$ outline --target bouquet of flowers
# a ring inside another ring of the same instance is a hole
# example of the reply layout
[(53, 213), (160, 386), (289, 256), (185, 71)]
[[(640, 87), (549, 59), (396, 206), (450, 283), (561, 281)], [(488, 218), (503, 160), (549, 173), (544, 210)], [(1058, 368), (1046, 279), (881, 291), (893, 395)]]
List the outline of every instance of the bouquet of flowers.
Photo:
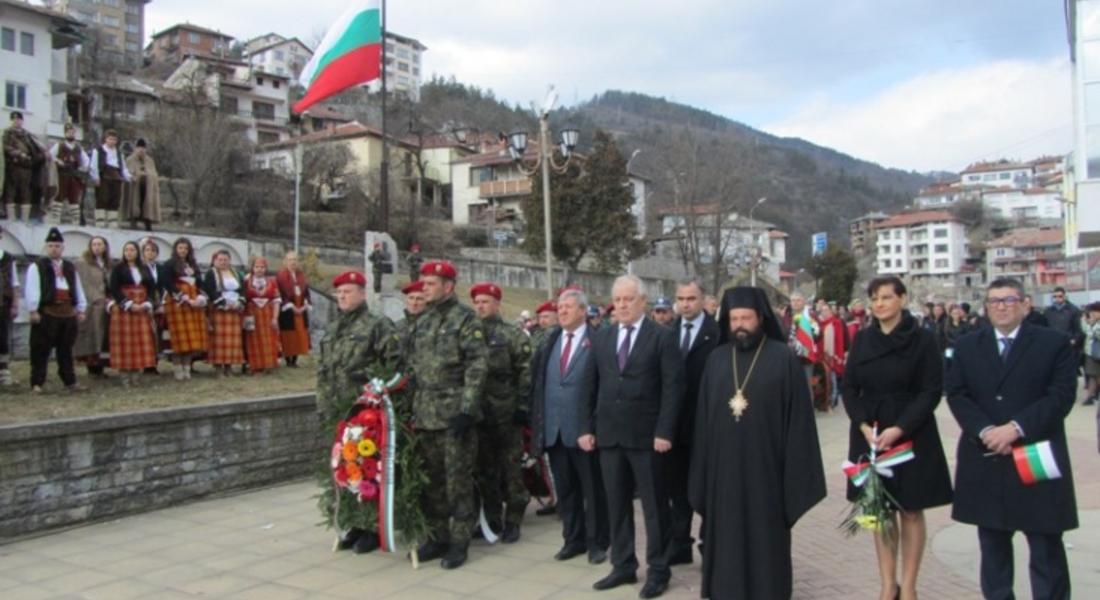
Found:
[[(893, 514), (900, 505), (885, 487), (883, 478), (893, 477), (893, 467), (909, 461), (915, 457), (911, 440), (883, 452), (878, 452), (872, 444), (867, 460), (854, 463), (847, 461), (843, 464), (843, 471), (853, 485), (861, 489), (858, 498), (852, 502), (848, 514), (840, 526), (849, 537), (864, 529), (878, 533), (888, 539), (894, 539), (896, 523)], [(873, 429), (873, 437), (878, 437), (877, 423)]]

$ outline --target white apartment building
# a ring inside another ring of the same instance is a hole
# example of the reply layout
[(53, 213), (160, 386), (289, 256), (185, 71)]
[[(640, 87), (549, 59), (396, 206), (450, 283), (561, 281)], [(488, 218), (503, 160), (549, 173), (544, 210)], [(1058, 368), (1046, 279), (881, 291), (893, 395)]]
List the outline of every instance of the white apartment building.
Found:
[(944, 211), (921, 211), (896, 215), (876, 225), (877, 239), (877, 270), (880, 275), (904, 275), (914, 279), (953, 281), (964, 265), (968, 254), (968, 245), (965, 226), (951, 213)]
[(1034, 174), (1034, 166), (1029, 163), (1017, 163), (1004, 160), (992, 162), (978, 162), (967, 167), (960, 175), (960, 182), (964, 185), (982, 185), (1000, 187), (1030, 187)]
[[(419, 99), (420, 86), (422, 82), (422, 53), (428, 49), (418, 40), (387, 31), (385, 37), (384, 57), (387, 88), (392, 91), (405, 93), (414, 101)], [(371, 92), (376, 92), (380, 89), (381, 81), (377, 80), (368, 85)]]
[(63, 137), (64, 123), (70, 120), (67, 111), (67, 93), (75, 88), (76, 73), (71, 71), (69, 61), (69, 49), (80, 43), (83, 26), (80, 22), (65, 14), (16, 0), (0, 0), (0, 80), (3, 84), (2, 128), (8, 127), (12, 110), (24, 114), (24, 127), (42, 143)]
[(145, 32), (145, 6), (152, 0), (44, 0), (47, 6), (76, 18), (86, 25), (93, 26), (99, 30), (100, 54), (96, 57), (101, 60), (106, 60), (133, 68), (141, 65)]
[(1100, 100), (1100, 4), (1099, 0), (1064, 0), (1071, 63), (1072, 82), (1074, 143), (1072, 155), (1066, 160), (1065, 187), (1066, 206), (1065, 229), (1067, 251), (1071, 253), (1080, 248), (1092, 248), (1100, 246)]
[(1063, 217), (1063, 199), (1060, 192), (1048, 190), (1043, 188), (1028, 188), (1026, 189), (996, 189), (983, 192), (982, 197), (983, 205), (995, 214), (1004, 219), (1011, 221), (1017, 221), (1023, 219), (1045, 221), (1061, 221)]
[[(311, 49), (297, 38), (286, 39), (276, 34), (269, 34), (257, 39), (251, 40), (245, 45), (245, 59), (258, 70), (263, 72), (288, 77), (295, 83), (304, 67), (312, 57), (313, 53)], [(272, 40), (265, 45), (255, 42), (259, 40)]]

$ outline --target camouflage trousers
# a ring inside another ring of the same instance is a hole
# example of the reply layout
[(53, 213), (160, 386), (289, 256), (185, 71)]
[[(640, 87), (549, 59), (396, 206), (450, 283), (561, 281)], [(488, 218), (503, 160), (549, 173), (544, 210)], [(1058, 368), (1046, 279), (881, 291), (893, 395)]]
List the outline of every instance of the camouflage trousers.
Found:
[(425, 474), (429, 482), (425, 489), (422, 505), (432, 539), (440, 543), (467, 544), (477, 518), (477, 506), (475, 494), (474, 467), (477, 449), (477, 431), (473, 428), (460, 436), (449, 430), (418, 431), (420, 447), (423, 451)]
[(523, 452), (522, 432), (519, 426), (511, 423), (483, 423), (478, 426), (477, 480), (478, 490), (488, 521), (496, 531), (500, 531), (502, 505), (504, 509), (504, 523), (521, 524), (530, 497), (522, 479), (521, 461)]

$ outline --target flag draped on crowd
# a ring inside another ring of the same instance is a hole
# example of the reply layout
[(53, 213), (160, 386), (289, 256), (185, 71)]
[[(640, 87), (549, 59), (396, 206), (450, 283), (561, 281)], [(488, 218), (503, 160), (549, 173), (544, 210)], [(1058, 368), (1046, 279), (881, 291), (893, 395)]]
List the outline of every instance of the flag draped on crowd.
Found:
[(313, 105), (348, 88), (379, 78), (381, 72), (382, 40), (380, 0), (356, 0), (327, 31), (322, 41), (300, 75), (299, 82), (306, 90), (305, 96), (293, 107), (294, 112), (301, 113)]

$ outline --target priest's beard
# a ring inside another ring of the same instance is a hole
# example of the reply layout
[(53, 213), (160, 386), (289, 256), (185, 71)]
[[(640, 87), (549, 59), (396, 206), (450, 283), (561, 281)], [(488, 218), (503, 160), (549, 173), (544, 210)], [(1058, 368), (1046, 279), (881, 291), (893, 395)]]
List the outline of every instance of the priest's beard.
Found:
[(743, 328), (738, 328), (733, 331), (733, 339), (736, 346), (739, 350), (744, 351), (754, 350), (761, 342), (764, 336), (762, 329), (759, 328), (753, 332)]

